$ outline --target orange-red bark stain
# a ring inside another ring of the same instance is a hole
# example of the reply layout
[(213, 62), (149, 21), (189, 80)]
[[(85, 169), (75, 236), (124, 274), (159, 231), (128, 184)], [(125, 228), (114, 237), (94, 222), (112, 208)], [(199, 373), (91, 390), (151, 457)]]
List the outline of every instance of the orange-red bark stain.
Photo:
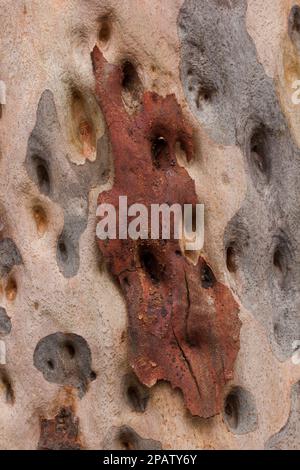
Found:
[[(216, 280), (206, 262), (201, 257), (196, 267), (181, 254), (178, 240), (98, 240), (99, 247), (111, 272), (120, 285), (125, 297), (128, 311), (128, 335), (130, 343), (130, 359), (132, 367), (142, 383), (150, 387), (160, 380), (169, 381), (173, 387), (181, 389), (187, 407), (193, 415), (209, 417), (221, 412), (224, 384), (233, 377), (233, 367), (239, 348), (240, 322), (238, 316), (238, 306), (228, 288)], [(128, 206), (134, 203), (142, 203), (150, 210), (150, 204), (198, 204), (194, 183), (185, 169), (177, 164), (175, 152), (176, 143), (180, 142), (189, 160), (193, 157), (192, 131), (185, 122), (181, 109), (173, 94), (164, 98), (152, 92), (144, 92), (141, 110), (131, 116), (126, 112), (122, 100), (122, 70), (117, 66), (107, 63), (99, 49), (95, 46), (92, 55), (96, 84), (96, 96), (105, 118), (114, 156), (115, 175), (113, 189), (100, 193), (98, 203), (111, 203), (118, 209), (119, 196), (128, 196)], [(153, 160), (153, 142), (159, 137), (163, 137), (166, 147)], [(207, 272), (212, 274), (206, 282)]]
[(48, 419), (42, 418), (40, 422), (41, 431), (40, 432), (40, 437), (38, 445), (38, 450), (78, 450), (82, 448), (79, 436), (79, 419), (74, 414), (72, 407), (63, 407), (53, 419)]

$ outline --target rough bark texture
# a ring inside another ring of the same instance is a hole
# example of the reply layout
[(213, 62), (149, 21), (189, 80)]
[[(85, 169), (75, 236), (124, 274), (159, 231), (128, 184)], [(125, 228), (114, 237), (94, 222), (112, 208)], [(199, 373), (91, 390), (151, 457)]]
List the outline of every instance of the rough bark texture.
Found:
[[(300, 219), (298, 199), (300, 107), (292, 103), (293, 82), (300, 79), (300, 3), (287, 0), (33, 0), (1, 1), (0, 77), (0, 230), (0, 449), (194, 449), (299, 448), (300, 367), (296, 349), (300, 339), (299, 297)], [(166, 241), (96, 241), (96, 203), (111, 202), (118, 206), (118, 197), (126, 194), (129, 203), (205, 204), (205, 244), (200, 253), (191, 253), (175, 240)]]

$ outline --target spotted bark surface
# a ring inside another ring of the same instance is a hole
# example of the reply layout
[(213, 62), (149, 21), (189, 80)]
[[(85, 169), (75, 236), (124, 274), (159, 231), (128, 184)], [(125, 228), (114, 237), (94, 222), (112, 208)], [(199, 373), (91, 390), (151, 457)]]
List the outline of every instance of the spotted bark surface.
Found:
[[(0, 59), (0, 449), (188, 449), (299, 449), (300, 313), (300, 221), (298, 188), (300, 183), (300, 0), (1, 0)], [(114, 240), (107, 243), (96, 241), (99, 202), (118, 204), (119, 195), (128, 195), (128, 204), (205, 204), (204, 245), (200, 252), (188, 250), (186, 241)]]

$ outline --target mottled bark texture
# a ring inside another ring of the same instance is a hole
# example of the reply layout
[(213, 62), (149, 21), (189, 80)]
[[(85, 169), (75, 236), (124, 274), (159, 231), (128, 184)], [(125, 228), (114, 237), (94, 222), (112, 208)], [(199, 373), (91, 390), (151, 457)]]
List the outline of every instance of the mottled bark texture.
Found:
[[(0, 0), (1, 23), (0, 41), (0, 449), (299, 449), (300, 351), (300, 218), (298, 189), (300, 185), (300, 104), (291, 97), (300, 97), (294, 83), (300, 80), (300, 0), (15, 0)], [(205, 204), (204, 244), (202, 250), (190, 252), (185, 240), (96, 240), (97, 206), (103, 202), (118, 206), (120, 196), (128, 196), (127, 203), (160, 204)]]

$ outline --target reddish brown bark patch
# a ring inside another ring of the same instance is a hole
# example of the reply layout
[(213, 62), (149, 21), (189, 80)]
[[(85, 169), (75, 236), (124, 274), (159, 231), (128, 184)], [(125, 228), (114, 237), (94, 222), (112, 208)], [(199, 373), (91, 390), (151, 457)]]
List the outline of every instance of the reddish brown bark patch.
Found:
[(79, 419), (74, 415), (71, 407), (61, 408), (59, 413), (54, 418), (49, 420), (42, 418), (40, 422), (41, 432), (38, 447), (39, 450), (77, 450), (81, 449), (81, 445), (79, 437)]
[[(224, 385), (233, 375), (233, 367), (239, 348), (240, 322), (238, 316), (238, 307), (229, 289), (216, 280), (210, 268), (202, 258), (195, 267), (181, 254), (178, 240), (118, 240), (99, 240), (99, 246), (111, 272), (122, 288), (127, 304), (131, 364), (141, 382), (150, 387), (160, 380), (168, 380), (174, 387), (182, 389), (186, 405), (192, 414), (207, 418), (221, 412)], [(175, 152), (176, 144), (180, 143), (190, 161), (193, 156), (192, 131), (185, 123), (181, 110), (173, 94), (164, 98), (152, 92), (144, 93), (141, 110), (131, 116), (126, 113), (122, 100), (122, 70), (118, 67), (107, 63), (99, 49), (95, 46), (92, 55), (96, 84), (96, 94), (106, 121), (114, 156), (115, 178), (112, 190), (103, 192), (99, 195), (98, 203), (111, 203), (118, 209), (119, 196), (128, 196), (128, 205), (141, 202), (150, 210), (150, 204), (198, 204), (194, 183), (184, 168), (177, 164)]]

